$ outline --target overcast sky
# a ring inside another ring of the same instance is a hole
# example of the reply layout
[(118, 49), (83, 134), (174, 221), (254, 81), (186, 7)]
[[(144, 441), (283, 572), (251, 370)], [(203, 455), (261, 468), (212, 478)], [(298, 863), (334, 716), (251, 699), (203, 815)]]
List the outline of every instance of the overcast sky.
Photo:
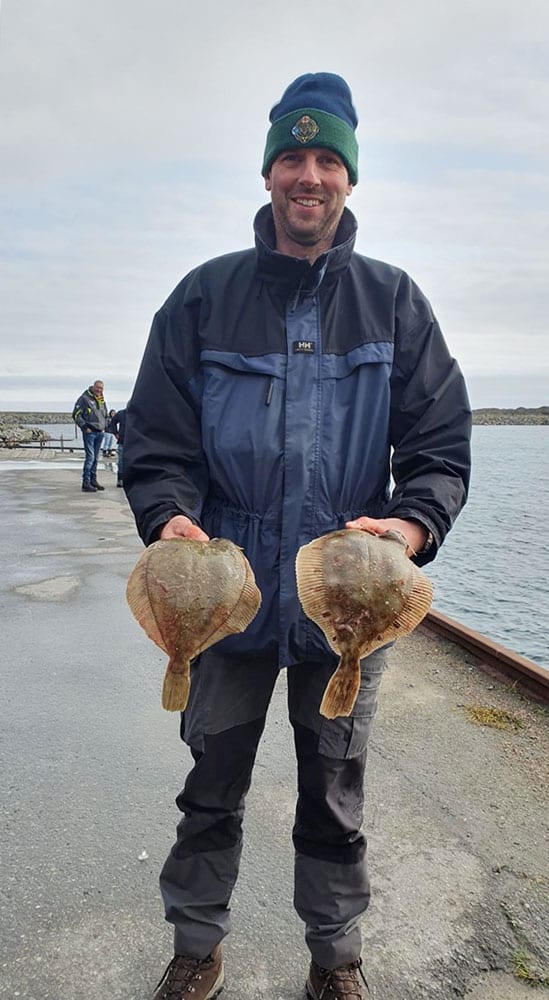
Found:
[(467, 376), (473, 405), (549, 405), (548, 155), (549, 7), (547, 0), (303, 0), (252, 0), (0, 0), (0, 216), (2, 229), (0, 291), (0, 409), (70, 409), (77, 394), (97, 377), (104, 378), (108, 405), (122, 406), (131, 390), (153, 315), (183, 275), (205, 259), (253, 244), (252, 219), (266, 197), (260, 170), (270, 108), (293, 78), (304, 72), (337, 71), (350, 83), (359, 117), (360, 179), (348, 203), (360, 222), (357, 251), (398, 265), (410, 273), (431, 300), (451, 348)]

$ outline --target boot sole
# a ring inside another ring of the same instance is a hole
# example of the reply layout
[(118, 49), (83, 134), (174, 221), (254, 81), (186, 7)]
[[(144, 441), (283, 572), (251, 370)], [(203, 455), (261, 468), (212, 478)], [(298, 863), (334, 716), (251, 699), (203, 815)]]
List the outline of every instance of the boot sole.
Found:
[(212, 988), (212, 990), (207, 996), (204, 1000), (214, 1000), (219, 996), (222, 991), (224, 987), (224, 982), (225, 978), (224, 971), (223, 966), (217, 981)]

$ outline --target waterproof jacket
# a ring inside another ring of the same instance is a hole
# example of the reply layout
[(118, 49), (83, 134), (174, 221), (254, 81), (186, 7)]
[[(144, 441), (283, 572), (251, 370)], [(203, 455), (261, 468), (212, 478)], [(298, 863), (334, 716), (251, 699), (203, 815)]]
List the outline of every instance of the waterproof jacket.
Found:
[(107, 430), (115, 435), (118, 443), (123, 446), (124, 442), (126, 418), (126, 409), (124, 408), (115, 413), (108, 425)]
[(93, 394), (90, 386), (77, 400), (74, 406), (72, 416), (74, 421), (82, 431), (89, 430), (95, 432), (104, 432), (108, 421), (108, 411), (105, 402), (103, 398), (99, 399)]
[(243, 635), (227, 637), (219, 646), (226, 652), (276, 653), (281, 666), (334, 657), (321, 631), (301, 613), (296, 590), (295, 559), (299, 547), (361, 515), (413, 518), (431, 530), (434, 540), (428, 554), (416, 558), (419, 565), (432, 559), (465, 501), (469, 476), (470, 409), (463, 378), (445, 343), (428, 301), (407, 275), (396, 268), (353, 252), (356, 229), (355, 217), (345, 208), (332, 248), (314, 263), (277, 253), (271, 208), (266, 205), (255, 218), (256, 248), (210, 260), (185, 277), (155, 317), (127, 415), (124, 483), (140, 534), (146, 545), (155, 540), (160, 526), (180, 512), (199, 523), (210, 537), (226, 537), (242, 547), (252, 566), (263, 598), (259, 613)]

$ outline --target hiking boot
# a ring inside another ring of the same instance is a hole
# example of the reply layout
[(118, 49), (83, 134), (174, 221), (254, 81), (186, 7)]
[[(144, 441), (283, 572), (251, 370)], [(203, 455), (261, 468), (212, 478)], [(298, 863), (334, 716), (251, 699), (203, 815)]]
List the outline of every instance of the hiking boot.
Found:
[(88, 482), (83, 482), (82, 485), (82, 491), (85, 492), (95, 492), (98, 490), (95, 486)]
[(368, 985), (362, 970), (362, 959), (358, 960), (331, 970), (323, 969), (312, 960), (306, 987), (307, 997), (311, 1000), (345, 1000), (345, 998), (352, 998), (352, 1000), (366, 1000), (359, 977), (369, 993)]
[(96, 481), (98, 480), (93, 480), (91, 483), (92, 487), (97, 491), (104, 491), (105, 487), (101, 485)]
[(224, 983), (224, 971), (221, 946), (217, 945), (209, 956), (204, 960), (182, 955), (176, 955), (169, 964), (153, 995), (152, 1000), (190, 1000), (190, 995), (195, 1000), (212, 1000), (221, 993)]

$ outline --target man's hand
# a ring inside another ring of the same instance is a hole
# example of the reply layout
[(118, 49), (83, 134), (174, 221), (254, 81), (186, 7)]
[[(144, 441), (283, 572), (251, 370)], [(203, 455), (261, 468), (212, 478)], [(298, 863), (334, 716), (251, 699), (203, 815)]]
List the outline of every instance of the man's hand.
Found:
[(374, 534), (379, 535), (389, 530), (395, 530), (404, 536), (408, 544), (406, 555), (411, 556), (417, 554), (423, 547), (427, 539), (428, 531), (424, 526), (416, 522), (397, 518), (384, 518), (378, 519), (362, 516), (353, 521), (347, 522), (345, 526), (348, 529), (355, 529), (364, 530)]
[(200, 527), (195, 524), (187, 517), (183, 515), (176, 515), (167, 522), (162, 528), (159, 535), (159, 539), (165, 540), (166, 539), (189, 538), (197, 541), (201, 541), (205, 542), (209, 541), (209, 537)]

